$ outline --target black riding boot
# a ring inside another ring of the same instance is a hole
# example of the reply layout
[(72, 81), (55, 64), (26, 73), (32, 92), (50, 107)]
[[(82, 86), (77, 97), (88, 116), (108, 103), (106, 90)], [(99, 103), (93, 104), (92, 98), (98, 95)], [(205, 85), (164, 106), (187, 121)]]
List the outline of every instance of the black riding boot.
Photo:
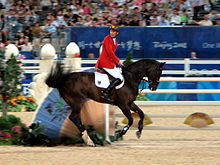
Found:
[(121, 81), (118, 77), (117, 79), (113, 80), (107, 88), (103, 91), (102, 90), (102, 94), (101, 97), (106, 100), (111, 102), (112, 101), (109, 97), (109, 96), (111, 92), (115, 87), (121, 83)]

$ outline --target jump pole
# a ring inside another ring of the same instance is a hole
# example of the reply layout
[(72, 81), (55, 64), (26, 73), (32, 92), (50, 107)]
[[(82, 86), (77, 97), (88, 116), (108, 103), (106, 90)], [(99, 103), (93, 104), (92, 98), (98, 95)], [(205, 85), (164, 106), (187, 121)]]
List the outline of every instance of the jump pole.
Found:
[(111, 143), (111, 141), (109, 137), (109, 130), (110, 126), (109, 123), (110, 119), (109, 121), (110, 115), (109, 116), (110, 109), (110, 105), (109, 104), (105, 104), (105, 140), (110, 143)]

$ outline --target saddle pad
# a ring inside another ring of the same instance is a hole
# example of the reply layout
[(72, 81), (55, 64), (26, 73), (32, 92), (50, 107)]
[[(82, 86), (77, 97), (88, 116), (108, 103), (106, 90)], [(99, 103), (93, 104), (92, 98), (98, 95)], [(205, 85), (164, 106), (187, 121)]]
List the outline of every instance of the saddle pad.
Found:
[[(100, 88), (106, 88), (110, 85), (110, 81), (107, 74), (103, 74), (98, 72), (94, 72), (95, 74), (95, 85)], [(120, 89), (124, 84), (124, 80), (123, 79), (122, 83), (117, 86), (116, 85), (116, 89)]]

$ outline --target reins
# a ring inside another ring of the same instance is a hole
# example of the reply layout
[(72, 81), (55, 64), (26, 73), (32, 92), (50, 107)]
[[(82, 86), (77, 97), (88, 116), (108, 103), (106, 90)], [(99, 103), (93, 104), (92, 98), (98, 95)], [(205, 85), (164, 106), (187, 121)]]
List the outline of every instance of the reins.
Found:
[[(142, 86), (140, 90), (139, 91), (140, 94), (143, 90), (147, 88), (147, 86), (145, 82), (148, 82), (148, 80), (147, 80), (143, 77), (141, 81), (142, 82), (141, 85), (142, 83), (141, 87)], [(121, 68), (127, 72), (134, 73), (132, 72), (125, 67), (124, 66)]]
[(140, 94), (145, 88), (146, 90), (147, 86), (145, 82), (149, 82), (147, 80), (143, 78), (141, 81), (142, 86), (139, 92)]

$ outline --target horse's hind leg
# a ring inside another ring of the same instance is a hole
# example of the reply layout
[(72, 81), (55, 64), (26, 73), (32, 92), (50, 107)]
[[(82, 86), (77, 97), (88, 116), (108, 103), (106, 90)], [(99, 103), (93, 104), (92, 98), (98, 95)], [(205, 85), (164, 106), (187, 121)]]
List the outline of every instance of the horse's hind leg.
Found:
[(125, 133), (126, 135), (126, 133), (130, 127), (133, 123), (133, 118), (132, 118), (129, 106), (125, 105), (118, 105), (118, 107), (122, 110), (123, 114), (127, 117), (128, 121), (128, 125), (124, 126), (120, 133), (119, 132), (119, 137), (123, 136)]
[(87, 134), (86, 128), (85, 127), (82, 123), (80, 115), (80, 111), (82, 107), (84, 102), (76, 102), (78, 103), (71, 104), (71, 107), (72, 111), (69, 117), (69, 118), (76, 126), (81, 133), (82, 135), (82, 137), (86, 144), (87, 143), (89, 145), (95, 146), (94, 145), (94, 144)]
[(138, 114), (140, 118), (139, 122), (138, 123), (138, 132), (137, 130), (136, 134), (139, 139), (141, 136), (141, 135), (143, 128), (144, 114), (142, 110), (133, 102), (130, 106), (130, 109), (135, 112), (138, 113)]

